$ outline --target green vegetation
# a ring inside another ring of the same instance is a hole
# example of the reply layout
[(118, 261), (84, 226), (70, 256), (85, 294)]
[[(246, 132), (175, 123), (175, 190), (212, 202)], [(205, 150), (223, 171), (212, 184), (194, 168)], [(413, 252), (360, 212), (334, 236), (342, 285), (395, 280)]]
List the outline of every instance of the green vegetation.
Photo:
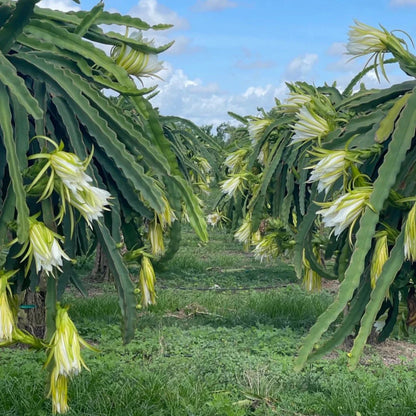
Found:
[[(415, 414), (412, 381), (407, 371), (412, 363), (386, 368), (376, 353), (365, 348), (369, 336), (376, 335), (379, 342), (407, 327), (416, 327), (416, 208), (415, 167), (416, 81), (408, 81), (380, 90), (355, 89), (368, 70), (387, 77), (384, 64), (397, 63), (408, 76), (416, 77), (416, 56), (411, 54), (401, 33), (373, 28), (358, 22), (351, 28), (348, 54), (358, 57), (369, 55), (372, 62), (340, 92), (335, 84), (316, 87), (299, 81), (289, 86), (289, 99), (261, 117), (233, 115), (243, 124), (239, 127), (218, 126), (216, 135), (182, 118), (161, 116), (150, 102), (156, 88), (139, 88), (133, 79), (156, 75), (162, 67), (157, 56), (172, 44), (157, 46), (142, 35), (145, 31), (167, 29), (170, 25), (149, 25), (140, 19), (105, 11), (101, 1), (91, 10), (66, 13), (35, 7), (38, 0), (0, 1), (0, 346), (14, 348), (1, 350), (0, 405), (5, 415), (75, 414), (80, 415), (244, 415), (248, 414), (345, 415)], [(245, 248), (242, 252), (229, 233), (211, 228), (212, 240), (208, 243), (207, 225), (226, 225)], [(315, 293), (323, 278), (335, 281), (336, 291)], [(116, 288), (93, 282), (103, 268)], [(96, 254), (94, 273), (81, 273), (92, 258)], [(81, 298), (77, 291), (64, 291), (71, 284), (93, 299)], [(335, 351), (346, 341), (351, 341), (351, 352)], [(121, 26), (125, 35), (110, 30), (113, 25)], [(344, 369), (346, 362), (358, 371), (353, 374)], [(80, 373), (87, 362), (92, 371)], [(80, 347), (88, 347), (82, 358)]]
[[(123, 347), (119, 329), (120, 315), (117, 297), (110, 286), (89, 284), (90, 298), (82, 298), (75, 291), (64, 298), (71, 306), (69, 312), (80, 332), (89, 342), (100, 349), (100, 354), (84, 349), (84, 356), (90, 371), (83, 371), (69, 386), (69, 415), (101, 416), (152, 415), (242, 416), (247, 415), (359, 415), (413, 415), (416, 404), (413, 386), (414, 362), (387, 367), (370, 346), (362, 363), (353, 373), (346, 368), (347, 356), (343, 351), (309, 365), (300, 373), (293, 372), (294, 358), (304, 335), (330, 303), (333, 295), (327, 291), (308, 293), (302, 289), (291, 266), (279, 260), (260, 263), (250, 254), (240, 251), (238, 242), (234, 242), (221, 230), (212, 229), (210, 242), (204, 246), (187, 228), (183, 234), (183, 245), (165, 270), (157, 273), (158, 304), (137, 313), (138, 329), (133, 340)], [(36, 416), (50, 414), (51, 404), (45, 397), (46, 371), (37, 371), (44, 361), (44, 355), (19, 348), (11, 349), (3, 348), (0, 352), (0, 414)]]
[[(295, 368), (299, 371), (309, 362), (325, 355), (353, 333), (354, 339), (348, 364), (352, 369), (357, 365), (375, 323), (384, 313), (385, 324), (377, 334), (379, 341), (386, 339), (394, 328), (402, 308), (415, 301), (416, 220), (415, 157), (416, 93), (416, 56), (409, 52), (406, 35), (400, 32), (374, 28), (356, 21), (349, 31), (348, 53), (356, 58), (368, 56), (367, 66), (341, 91), (335, 84), (316, 87), (303, 82), (288, 84), (289, 95), (285, 103), (277, 101), (275, 108), (259, 117), (236, 117), (242, 124), (239, 135), (234, 137), (224, 162), (225, 180), (220, 184), (224, 195), (216, 208), (232, 219), (236, 237), (260, 259), (291, 251), (296, 275), (304, 279), (305, 286), (311, 289), (319, 287), (321, 277), (341, 282), (339, 291), (333, 302), (312, 327), (299, 352)], [(403, 71), (414, 79), (382, 89), (368, 89), (358, 83), (372, 69), (378, 77), (387, 77), (385, 66), (396, 62)], [(331, 326), (342, 316), (342, 323), (326, 343), (322, 342)], [(408, 323), (416, 320), (409, 306)], [(392, 53), (393, 59), (385, 60), (385, 53)]]
[[(171, 118), (161, 118), (149, 101), (156, 88), (139, 88), (133, 78), (153, 76), (162, 68), (157, 56), (172, 44), (157, 46), (143, 35), (146, 31), (168, 29), (170, 25), (150, 25), (138, 18), (105, 11), (101, 0), (91, 11), (65, 12), (36, 7), (37, 0), (20, 0), (16, 2), (0, 0), (0, 342), (2, 346), (18, 343), (49, 351), (46, 366), (50, 374), (48, 395), (52, 400), (52, 412), (62, 414), (67, 410), (67, 382), (85, 366), (80, 350), (80, 344), (86, 345), (60, 302), (66, 287), (71, 284), (83, 291), (83, 285), (73, 266), (78, 258), (96, 251), (112, 275), (117, 291), (122, 318), (121, 327), (124, 343), (134, 337), (137, 302), (144, 306), (155, 302), (153, 263), (173, 255), (178, 246), (181, 218), (185, 217), (202, 241), (207, 239), (206, 222), (194, 188), (206, 186), (211, 165), (202, 155), (207, 155), (215, 168), (217, 144), (190, 122)], [(18, 323), (17, 313), (21, 304), (21, 316), (28, 305), (37, 305), (37, 323), (29, 313)], [(132, 264), (140, 268), (136, 283), (131, 279), (128, 268)], [(170, 235), (170, 245), (165, 248), (164, 235)]]

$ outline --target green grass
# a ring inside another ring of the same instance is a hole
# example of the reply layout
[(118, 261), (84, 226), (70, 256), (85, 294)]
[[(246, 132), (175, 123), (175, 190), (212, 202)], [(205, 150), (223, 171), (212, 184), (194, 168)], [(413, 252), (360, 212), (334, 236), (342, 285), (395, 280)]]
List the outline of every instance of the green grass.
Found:
[[(84, 350), (84, 358), (91, 371), (84, 371), (69, 384), (69, 415), (102, 416), (216, 416), (275, 415), (292, 416), (311, 415), (328, 416), (409, 416), (415, 414), (416, 398), (414, 391), (415, 362), (386, 367), (378, 356), (369, 354), (365, 363), (352, 373), (347, 368), (345, 351), (312, 364), (301, 373), (293, 373), (293, 359), (306, 332), (332, 300), (327, 292), (308, 294), (299, 285), (290, 266), (284, 262), (258, 263), (220, 230), (211, 233), (212, 241), (203, 247), (191, 233), (184, 234), (184, 245), (166, 270), (158, 273), (158, 303), (147, 311), (138, 311), (138, 328), (135, 338), (127, 345), (122, 344), (117, 298), (113, 290), (92, 287), (97, 294), (92, 298), (85, 299), (73, 294), (66, 296), (66, 301), (71, 304), (70, 314), (83, 337), (99, 347), (100, 353)], [(0, 414), (29, 416), (50, 415), (51, 406), (45, 385), (46, 371), (41, 369), (45, 358), (43, 354), (16, 348), (0, 350)], [(211, 289), (215, 284), (221, 289)]]

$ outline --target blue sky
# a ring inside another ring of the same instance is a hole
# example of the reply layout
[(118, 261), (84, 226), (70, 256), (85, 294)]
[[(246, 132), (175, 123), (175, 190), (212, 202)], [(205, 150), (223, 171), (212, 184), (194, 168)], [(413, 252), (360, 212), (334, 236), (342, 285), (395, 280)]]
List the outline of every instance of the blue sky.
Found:
[[(149, 23), (171, 23), (175, 25), (173, 29), (161, 32), (146, 33), (144, 37), (153, 38), (159, 44), (175, 40), (174, 47), (159, 56), (166, 68), (161, 73), (163, 81), (155, 80), (145, 83), (158, 84), (160, 92), (152, 101), (164, 115), (176, 115), (190, 119), (201, 125), (232, 121), (226, 111), (232, 111), (242, 115), (257, 115), (257, 107), (263, 107), (267, 112), (274, 104), (274, 97), (283, 101), (287, 93), (286, 82), (306, 81), (317, 86), (336, 81), (341, 90), (364, 65), (366, 59), (350, 60), (345, 53), (349, 27), (354, 23), (354, 19), (373, 26), (382, 25), (389, 30), (401, 29), (416, 39), (416, 0), (314, 0), (151, 0), (104, 0), (105, 10), (139, 17)], [(78, 6), (70, 0), (44, 0), (38, 5), (64, 10)], [(388, 66), (387, 71), (391, 83), (403, 81), (406, 77), (394, 66)], [(381, 86), (371, 72), (364, 80), (367, 87)], [(88, 10), (99, 1), (81, 0), (80, 8)], [(381, 87), (388, 85), (383, 81)]]

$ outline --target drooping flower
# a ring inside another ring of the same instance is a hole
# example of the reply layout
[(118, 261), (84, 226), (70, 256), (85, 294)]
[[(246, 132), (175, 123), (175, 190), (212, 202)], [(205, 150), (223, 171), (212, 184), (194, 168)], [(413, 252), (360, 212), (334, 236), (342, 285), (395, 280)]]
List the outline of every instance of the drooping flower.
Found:
[(314, 139), (318, 139), (319, 140), (327, 134), (329, 133), (330, 129), (328, 122), (322, 117), (318, 114), (310, 107), (306, 105), (306, 106), (301, 107), (297, 115), (297, 119), (296, 123), (292, 126), (294, 133), (291, 143), (300, 143)]
[(212, 167), (206, 158), (201, 156), (194, 156), (193, 158), (200, 169), (204, 175), (208, 175), (209, 173), (212, 169)]
[(141, 262), (141, 267), (139, 275), (139, 284), (141, 296), (141, 306), (146, 307), (150, 305), (156, 304), (156, 298), (155, 285), (156, 279), (154, 270), (151, 261), (147, 255), (143, 254)]
[(285, 104), (282, 104), (281, 107), (285, 112), (290, 113), (297, 113), (300, 109), (302, 107), (311, 102), (311, 96), (305, 94), (294, 92), (290, 92), (289, 96)]
[(389, 32), (384, 29), (380, 30), (355, 20), (355, 26), (351, 26), (349, 33), (349, 41), (347, 45), (347, 50), (349, 54), (356, 56), (362, 56), (375, 53), (383, 53), (388, 51), (387, 47)]
[(253, 250), (254, 257), (261, 262), (264, 260), (269, 260), (272, 258), (277, 257), (280, 252), (279, 248), (276, 242), (276, 237), (275, 233), (271, 233), (265, 235), (259, 239), (255, 246)]
[(52, 404), (54, 413), (66, 413), (69, 409), (67, 402), (67, 391), (68, 379), (79, 373), (83, 367), (88, 369), (81, 355), (81, 345), (95, 351), (97, 350), (80, 337), (74, 324), (68, 314), (68, 307), (61, 307), (60, 303), (57, 303), (56, 316), (56, 329), (51, 339), (48, 356), (45, 364), (45, 368), (49, 365), (53, 366), (50, 375), (50, 387), (49, 394), (52, 398)]
[(78, 210), (81, 215), (86, 221), (89, 226), (92, 227), (92, 221), (97, 220), (103, 216), (103, 211), (108, 209), (109, 201), (111, 194), (107, 191), (103, 189), (87, 184), (87, 186), (82, 187), (76, 191), (69, 190), (67, 200), (70, 205)]
[(4, 346), (19, 342), (30, 346), (37, 349), (44, 349), (47, 345), (44, 341), (17, 327), (18, 299), (17, 295), (13, 295), (9, 281), (10, 278), (18, 272), (18, 270), (7, 271), (3, 269), (0, 272), (0, 346)]
[(322, 148), (316, 148), (308, 153), (315, 156), (318, 163), (308, 168), (313, 170), (312, 171), (308, 182), (313, 182), (318, 181), (318, 192), (325, 190), (326, 195), (334, 183), (340, 178), (347, 175), (349, 169), (351, 169), (349, 173), (355, 183), (357, 183), (358, 177), (362, 177), (359, 182), (363, 182), (363, 176), (359, 171), (357, 166), (365, 159), (372, 157), (380, 151), (380, 147), (377, 145), (368, 149), (360, 150), (330, 150)]
[(16, 270), (7, 272), (4, 269), (0, 271), (0, 343), (11, 343), (13, 339), (13, 333), (15, 328), (16, 322), (16, 314), (13, 309), (13, 306), (10, 301), (12, 294), (11, 288), (8, 279), (14, 275), (18, 271)]
[(224, 165), (229, 168), (232, 173), (235, 173), (245, 167), (246, 163), (246, 157), (250, 150), (250, 148), (248, 147), (243, 147), (239, 149), (238, 149), (233, 152), (229, 153), (224, 162)]
[(162, 255), (165, 251), (164, 241), (163, 236), (163, 228), (159, 221), (158, 222), (157, 217), (149, 223), (148, 236), (150, 242), (152, 254), (156, 256)]
[(28, 187), (28, 191), (31, 189), (40, 181), (50, 167), (50, 173), (48, 181), (39, 199), (40, 200), (48, 198), (52, 193), (55, 188), (55, 179), (57, 178), (62, 182), (65, 187), (75, 191), (88, 184), (92, 179), (85, 172), (93, 154), (83, 162), (73, 153), (63, 151), (64, 145), (62, 141), (59, 145), (47, 136), (36, 136), (32, 139), (42, 139), (53, 145), (56, 149), (51, 152), (45, 152), (29, 155), (28, 160), (45, 159), (46, 162)]
[(321, 157), (317, 164), (311, 167), (312, 171), (309, 180), (311, 182), (318, 181), (318, 192), (325, 190), (326, 195), (335, 182), (344, 175), (350, 162), (347, 157), (348, 155), (347, 151), (343, 150), (330, 151), (322, 149), (318, 149), (318, 151), (314, 154)]
[(251, 242), (254, 246), (253, 253), (255, 257), (261, 261), (270, 259), (286, 253), (294, 246), (295, 242), (293, 238), (293, 234), (288, 226), (280, 218), (276, 217), (274, 218), (269, 218), (262, 220), (259, 226), (258, 233), (253, 233)]
[(52, 410), (53, 414), (66, 414), (69, 410), (67, 395), (68, 387), (68, 377), (59, 373), (56, 367), (52, 371), (50, 377), (50, 389), (47, 397), (52, 397)]
[(267, 164), (267, 160), (269, 155), (269, 148), (267, 142), (260, 150), (257, 157), (257, 161), (263, 166)]
[(268, 127), (269, 127), (273, 120), (266, 118), (252, 117), (249, 121), (248, 126), (248, 130), (250, 138), (252, 141), (256, 141), (260, 140), (261, 137), (267, 128)]
[(406, 259), (413, 262), (416, 261), (416, 202), (414, 204), (410, 211), (409, 211), (405, 225), (404, 246), (404, 254)]
[(242, 225), (239, 228), (235, 233), (234, 236), (239, 242), (243, 243), (245, 249), (248, 250), (249, 247), (251, 242), (252, 232), (252, 219), (250, 214), (247, 214), (243, 221)]
[[(156, 74), (163, 69), (163, 63), (159, 61), (156, 53), (147, 53), (142, 50), (134, 49), (131, 46), (124, 44), (114, 46), (110, 54), (112, 58), (116, 63), (118, 65), (122, 67), (131, 75), (138, 77), (146, 77), (157, 76)], [(148, 47), (154, 47), (154, 42), (144, 38), (141, 33), (136, 31), (132, 33), (129, 37), (144, 44)]]
[(49, 354), (45, 366), (49, 364), (53, 359), (58, 374), (70, 377), (79, 373), (83, 367), (88, 369), (81, 355), (81, 345), (82, 345), (92, 350), (95, 350), (86, 341), (81, 338), (74, 324), (68, 314), (68, 307), (62, 307), (58, 302), (56, 313), (56, 329), (51, 339), (51, 345)]
[(370, 186), (362, 186), (354, 189), (342, 195), (335, 200), (330, 202), (319, 203), (323, 208), (316, 213), (321, 214), (323, 222), (326, 227), (332, 227), (335, 236), (339, 236), (344, 230), (351, 226), (353, 226), (364, 210), (369, 205), (369, 201), (373, 188)]
[(221, 189), (223, 193), (225, 193), (231, 197), (234, 196), (237, 191), (239, 191), (243, 190), (245, 186), (245, 182), (247, 179), (247, 173), (241, 172), (242, 173), (237, 173), (229, 175), (228, 179), (227, 179), (221, 183)]
[(90, 227), (92, 227), (92, 221), (98, 219), (103, 216), (103, 212), (109, 204), (109, 200), (111, 196), (109, 192), (92, 185), (92, 178), (88, 175), (85, 172), (92, 158), (92, 152), (86, 160), (81, 161), (78, 156), (73, 153), (64, 151), (62, 141), (59, 146), (54, 141), (47, 137), (43, 136), (35, 136), (35, 138), (40, 138), (46, 140), (54, 146), (56, 150), (46, 153), (40, 153), (29, 156), (29, 160), (40, 159), (46, 159), (46, 163), (32, 182), (28, 189), (29, 190), (37, 184), (50, 167), (50, 176), (46, 186), (39, 199), (40, 200), (48, 198), (52, 193), (54, 189), (57, 189), (61, 198), (61, 206), (57, 219), (61, 222), (66, 212), (67, 203), (70, 207), (71, 221), (73, 225), (73, 213), (71, 207), (76, 208), (84, 218)]
[[(188, 211), (187, 205), (182, 201), (181, 206), (181, 221), (184, 223), (190, 223), (190, 217)], [(196, 197), (198, 201), (199, 205), (201, 205), (201, 200), (197, 197)]]
[(58, 175), (61, 180), (67, 188), (74, 192), (84, 187), (88, 187), (90, 182), (92, 182), (92, 178), (85, 173), (85, 171), (89, 163), (89, 159), (81, 161), (78, 156), (73, 153), (62, 151), (64, 150), (57, 150), (50, 153), (50, 162), (53, 172)]
[(168, 226), (169, 226), (176, 220), (176, 216), (174, 211), (171, 206), (168, 200), (164, 195), (162, 199), (164, 206), (164, 210), (160, 213), (156, 213), (156, 215), (163, 229), (164, 229)]
[(54, 267), (61, 271), (61, 267), (63, 264), (63, 259), (67, 260), (71, 260), (69, 256), (63, 251), (58, 241), (63, 239), (63, 237), (49, 229), (44, 223), (36, 220), (36, 216), (34, 216), (29, 218), (29, 239), (23, 246), (21, 250), (16, 257), (18, 257), (26, 253), (21, 260), (23, 261), (27, 259), (27, 264), (25, 269), (27, 274), (34, 257), (35, 260), (36, 272), (45, 271), (48, 275), (54, 272)]

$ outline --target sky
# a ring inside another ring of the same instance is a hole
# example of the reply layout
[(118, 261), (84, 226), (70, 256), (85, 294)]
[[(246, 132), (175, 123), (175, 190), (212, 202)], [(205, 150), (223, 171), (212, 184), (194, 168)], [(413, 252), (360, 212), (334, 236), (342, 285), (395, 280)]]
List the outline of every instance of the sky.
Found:
[[(148, 31), (144, 33), (144, 38), (153, 39), (158, 46), (174, 40), (174, 45), (167, 51), (158, 56), (164, 63), (164, 68), (159, 74), (163, 80), (156, 79), (146, 80), (146, 86), (158, 84), (159, 94), (152, 99), (152, 104), (157, 107), (162, 115), (174, 115), (189, 119), (201, 126), (235, 122), (228, 114), (229, 111), (242, 115), (259, 115), (258, 107), (268, 111), (275, 105), (275, 98), (284, 101), (288, 92), (286, 82), (305, 81), (316, 86), (335, 83), (341, 91), (348, 83), (366, 65), (366, 58), (354, 59), (347, 55), (345, 47), (348, 40), (348, 31), (356, 20), (378, 28), (380, 24), (389, 31), (401, 29), (416, 40), (416, 0), (238, 0), (104, 0), (105, 10), (138, 17), (151, 24), (166, 23), (173, 24), (174, 28), (163, 31)], [(79, 6), (71, 0), (42, 0), (38, 6), (64, 10), (90, 10), (99, 1), (81, 0)], [(408, 79), (395, 64), (386, 67), (390, 85)], [(367, 88), (383, 88), (389, 85), (386, 80), (378, 81), (374, 73), (370, 72), (363, 80)], [(409, 42), (410, 51), (416, 54), (413, 45)]]

